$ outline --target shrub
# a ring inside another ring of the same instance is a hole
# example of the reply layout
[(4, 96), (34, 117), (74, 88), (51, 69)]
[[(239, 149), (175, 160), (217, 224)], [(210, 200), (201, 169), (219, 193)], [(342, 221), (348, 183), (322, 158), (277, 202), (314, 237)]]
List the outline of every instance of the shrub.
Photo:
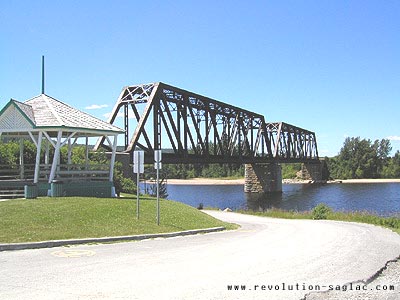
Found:
[(127, 193), (132, 194), (136, 194), (137, 192), (137, 188), (135, 183), (132, 179), (128, 178), (121, 178), (121, 191)]
[(312, 211), (312, 215), (314, 220), (323, 220), (327, 219), (329, 214), (332, 213), (332, 209), (330, 207), (323, 203), (319, 203)]
[(114, 172), (114, 176), (113, 180), (117, 195), (119, 196), (121, 192), (129, 193), (132, 194), (136, 194), (137, 190), (136, 184), (133, 180), (129, 178), (125, 178), (123, 175), (122, 168), (122, 164), (121, 162), (117, 162), (115, 163)]

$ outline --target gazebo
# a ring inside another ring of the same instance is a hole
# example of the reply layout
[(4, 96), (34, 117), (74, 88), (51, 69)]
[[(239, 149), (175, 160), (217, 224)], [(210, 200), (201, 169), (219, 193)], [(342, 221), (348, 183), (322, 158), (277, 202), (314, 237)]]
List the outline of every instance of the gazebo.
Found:
[[(30, 193), (41, 195), (58, 196), (113, 196), (113, 173), (117, 144), (117, 136), (125, 131), (72, 107), (56, 99), (45, 94), (41, 94), (22, 103), (11, 99), (0, 112), (0, 139), (6, 140), (11, 138), (20, 140), (20, 164), (15, 177), (8, 175), (7, 171), (12, 175), (12, 170), (7, 170), (7, 166), (1, 166), (3, 177), (0, 181), (11, 180), (25, 185), (25, 196), (27, 192), (27, 186), (32, 186)], [(103, 136), (112, 150), (110, 163), (106, 165), (97, 165), (89, 164), (89, 138), (98, 138)], [(27, 139), (31, 140), (36, 146), (36, 158), (34, 166), (26, 166), (23, 159), (24, 147), (22, 142)], [(71, 157), (72, 149), (78, 142), (83, 140), (86, 147), (85, 164), (72, 164)], [(60, 149), (67, 145), (68, 155), (67, 163), (60, 164)], [(50, 147), (54, 149), (52, 157), (50, 157)], [(40, 153), (45, 152), (44, 158)]]

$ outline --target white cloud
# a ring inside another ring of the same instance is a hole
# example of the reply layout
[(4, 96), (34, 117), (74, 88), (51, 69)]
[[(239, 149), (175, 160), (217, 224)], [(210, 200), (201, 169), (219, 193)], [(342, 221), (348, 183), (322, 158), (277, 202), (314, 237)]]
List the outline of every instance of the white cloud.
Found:
[(85, 107), (85, 109), (90, 110), (97, 109), (99, 109), (104, 108), (109, 106), (106, 104), (96, 105), (98, 104), (95, 104)]
[[(103, 114), (103, 118), (104, 117), (107, 119), (110, 117), (112, 112), (108, 112), (110, 113)], [(124, 117), (124, 113), (122, 112), (118, 112), (117, 117), (118, 118), (122, 118)], [(129, 118), (132, 118), (132, 116), (129, 116)]]
[(389, 136), (386, 138), (392, 141), (400, 141), (400, 136)]

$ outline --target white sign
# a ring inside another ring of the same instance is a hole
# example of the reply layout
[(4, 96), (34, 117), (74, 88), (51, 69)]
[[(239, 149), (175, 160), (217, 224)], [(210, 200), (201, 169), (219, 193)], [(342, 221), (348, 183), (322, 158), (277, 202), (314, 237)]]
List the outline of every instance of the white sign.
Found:
[(154, 160), (155, 162), (154, 167), (157, 171), (157, 169), (161, 169), (162, 167), (161, 161), (162, 159), (162, 151), (160, 150), (155, 150), (154, 155)]
[(157, 162), (161, 162), (162, 158), (162, 151), (160, 150), (155, 150), (154, 153), (154, 161)]
[(134, 151), (134, 155), (133, 160), (134, 164), (133, 169), (134, 173), (144, 173), (144, 151)]

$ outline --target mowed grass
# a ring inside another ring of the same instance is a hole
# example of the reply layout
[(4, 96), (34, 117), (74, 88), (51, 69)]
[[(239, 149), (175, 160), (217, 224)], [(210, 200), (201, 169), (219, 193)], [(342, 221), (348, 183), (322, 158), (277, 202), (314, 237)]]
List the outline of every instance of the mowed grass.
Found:
[(160, 200), (160, 225), (156, 225), (156, 199), (148, 197), (140, 197), (140, 217), (137, 221), (136, 212), (136, 199), (128, 198), (97, 198), (75, 197), (50, 198), (46, 197), (32, 200), (19, 199), (0, 202), (0, 243), (8, 243), (29, 242), (50, 240), (101, 237), (172, 232), (195, 229), (199, 229), (223, 226), (228, 229), (234, 229), (235, 225), (220, 221), (192, 207), (177, 202), (166, 200)]
[[(326, 219), (331, 220), (351, 222), (365, 223), (380, 226), (391, 229), (391, 230), (400, 234), (400, 218), (396, 217), (382, 217), (372, 214), (364, 212), (338, 212), (332, 211), (327, 214)], [(255, 215), (260, 216), (277, 218), (290, 219), (314, 219), (313, 211), (306, 211), (302, 212), (296, 211), (287, 211), (279, 209), (269, 209), (269, 210), (262, 212), (244, 211), (240, 211), (240, 213)]]

